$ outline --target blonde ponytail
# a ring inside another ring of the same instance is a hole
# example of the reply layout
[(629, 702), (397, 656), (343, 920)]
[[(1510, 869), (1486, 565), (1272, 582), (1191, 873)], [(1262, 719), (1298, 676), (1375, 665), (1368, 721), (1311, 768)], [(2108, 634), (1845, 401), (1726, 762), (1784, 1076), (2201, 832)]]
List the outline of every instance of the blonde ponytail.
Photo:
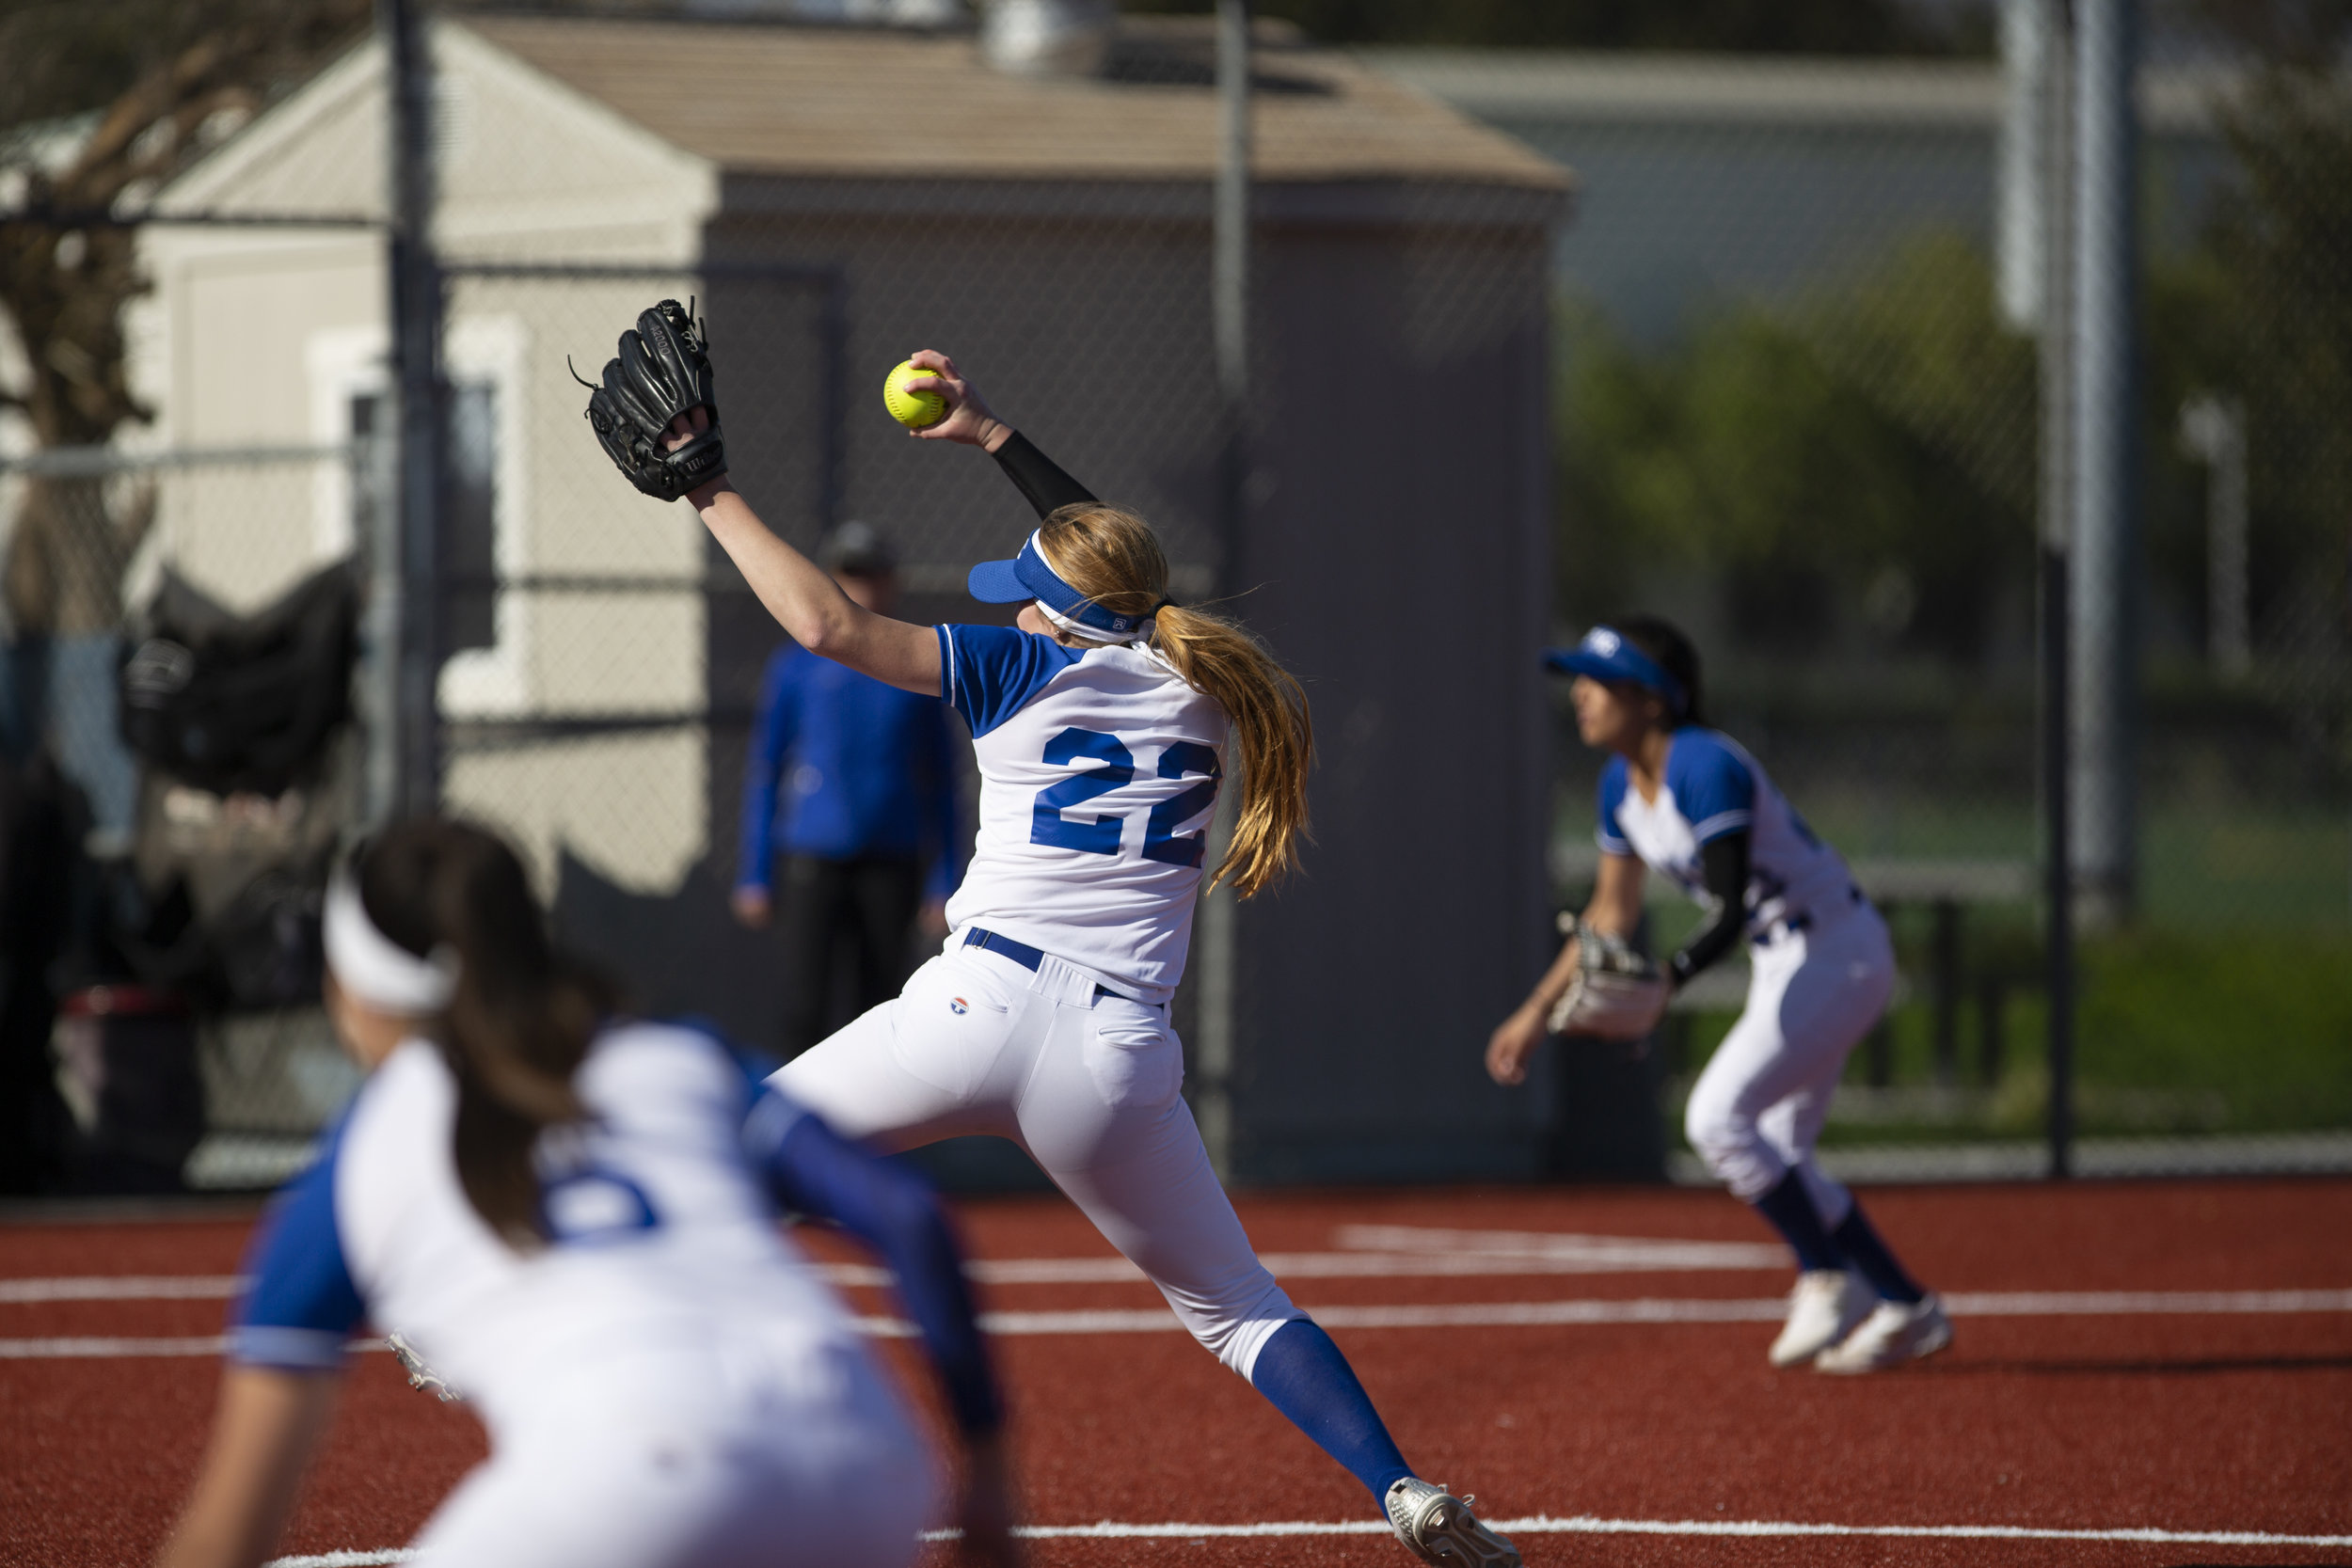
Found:
[(1154, 617), (1149, 643), (1188, 685), (1219, 704), (1229, 719), (1241, 793), (1231, 841), (1208, 885), (1230, 881), (1240, 897), (1250, 897), (1296, 867), (1300, 844), (1308, 835), (1307, 778), (1312, 756), (1312, 723), (1304, 689), (1254, 635), (1227, 618), (1166, 601), (1167, 560), (1148, 524), (1132, 513), (1095, 502), (1061, 508), (1048, 516), (1040, 531), (1039, 546), (1062, 579), (1107, 610)]

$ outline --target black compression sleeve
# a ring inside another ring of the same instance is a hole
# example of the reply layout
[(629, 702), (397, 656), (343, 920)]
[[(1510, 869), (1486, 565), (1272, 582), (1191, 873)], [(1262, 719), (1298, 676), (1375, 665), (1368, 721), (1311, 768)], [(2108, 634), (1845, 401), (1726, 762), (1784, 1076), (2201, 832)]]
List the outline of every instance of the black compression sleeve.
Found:
[(998, 464), (1041, 519), (1064, 505), (1096, 502), (1099, 499), (1045, 455), (1025, 435), (1015, 431), (993, 454)]
[(1745, 923), (1745, 896), (1751, 860), (1751, 834), (1740, 831), (1713, 839), (1700, 848), (1705, 886), (1716, 908), (1710, 920), (1669, 961), (1670, 978), (1677, 989), (1726, 955), (1739, 940)]

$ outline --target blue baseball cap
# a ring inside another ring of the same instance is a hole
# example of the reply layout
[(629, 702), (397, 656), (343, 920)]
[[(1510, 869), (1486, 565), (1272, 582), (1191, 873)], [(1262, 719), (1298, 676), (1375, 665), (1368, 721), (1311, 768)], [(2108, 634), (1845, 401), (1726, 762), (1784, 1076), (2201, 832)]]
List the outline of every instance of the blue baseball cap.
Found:
[(1585, 675), (1600, 681), (1630, 683), (1658, 693), (1677, 715), (1685, 710), (1688, 699), (1682, 684), (1613, 628), (1597, 625), (1573, 648), (1546, 650), (1545, 664), (1554, 672)]
[(1150, 616), (1111, 611), (1077, 591), (1056, 573), (1040, 551), (1038, 533), (1032, 532), (1014, 559), (984, 562), (971, 568), (966, 585), (972, 596), (984, 603), (1004, 604), (1034, 599), (1064, 619), (1110, 638), (1130, 639)]

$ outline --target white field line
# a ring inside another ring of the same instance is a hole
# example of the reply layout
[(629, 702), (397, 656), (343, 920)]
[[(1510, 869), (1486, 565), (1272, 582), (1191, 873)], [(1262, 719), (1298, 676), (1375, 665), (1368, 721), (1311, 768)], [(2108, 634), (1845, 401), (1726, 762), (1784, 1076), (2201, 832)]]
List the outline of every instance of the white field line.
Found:
[[(1778, 1521), (1641, 1520), (1539, 1515), (1488, 1522), (1503, 1535), (1565, 1534), (1626, 1534), (1700, 1537), (1850, 1537), (2142, 1544), (2174, 1545), (2299, 1546), (2336, 1548), (2352, 1546), (2352, 1536), (2233, 1530), (2178, 1530), (2148, 1528), (2056, 1528), (2010, 1526), (1863, 1526)], [(1386, 1535), (1390, 1528), (1369, 1520), (1330, 1522), (1273, 1522), (1245, 1525), (1097, 1523), (1089, 1525), (1021, 1527), (1014, 1533), (1027, 1539), (1184, 1539)], [(414, 1554), (405, 1548), (342, 1552), (277, 1558), (264, 1568), (375, 1568), (406, 1560)], [(956, 1539), (959, 1530), (924, 1531), (930, 1541)]]
[[(224, 1354), (229, 1343), (225, 1336), (161, 1338), (99, 1337), (60, 1337), (0, 1339), (0, 1359), (92, 1359), (215, 1356)], [(352, 1338), (345, 1347), (348, 1353), (384, 1352), (389, 1348), (383, 1338)]]
[[(1396, 1227), (1349, 1226), (1335, 1234), (1341, 1251), (1262, 1254), (1261, 1260), (1279, 1278), (1487, 1276), (1712, 1271), (1779, 1271), (1790, 1266), (1789, 1254), (1779, 1244), (1693, 1242), (1572, 1234), (1464, 1231)], [(225, 1299), (235, 1295), (244, 1282), (236, 1275), (177, 1276), (105, 1275), (0, 1278), (0, 1305), (106, 1300)], [(965, 1270), (977, 1283), (993, 1285), (1144, 1282), (1145, 1276), (1125, 1258), (1115, 1256), (974, 1259)], [(860, 1263), (823, 1263), (818, 1271), (836, 1286), (879, 1286), (892, 1283), (889, 1270)]]
[[(1309, 1305), (1313, 1319), (1328, 1328), (1407, 1328), (1778, 1322), (1787, 1316), (1786, 1297), (1743, 1299), (1645, 1299), (1380, 1306)], [(2352, 1290), (2261, 1291), (1955, 1293), (1943, 1298), (1953, 1315), (1963, 1317), (2254, 1314), (2352, 1312)], [(984, 1331), (1007, 1336), (1173, 1331), (1182, 1325), (1163, 1308), (987, 1312), (980, 1319)]]
[[(1544, 1302), (1310, 1307), (1313, 1318), (1325, 1326), (1360, 1329), (1777, 1322), (1788, 1311), (1785, 1297), (1707, 1299), (1581, 1299)], [(1944, 1298), (1955, 1317), (2200, 1315), (2257, 1315), (2352, 1312), (2352, 1290), (2252, 1291), (1957, 1293)], [(979, 1320), (984, 1332), (1006, 1337), (1178, 1332), (1183, 1328), (1170, 1310), (1155, 1308), (983, 1312)], [(226, 1343), (220, 1337), (0, 1338), (0, 1359), (50, 1359), (210, 1355), (219, 1354)], [(906, 1338), (916, 1332), (910, 1323), (886, 1316), (863, 1316), (853, 1320), (861, 1330), (875, 1337)], [(381, 1350), (381, 1339), (354, 1339), (354, 1350)]]
[(27, 1277), (0, 1279), (0, 1304), (30, 1304), (65, 1301), (196, 1299), (226, 1299), (235, 1294), (242, 1281), (234, 1275), (187, 1276), (100, 1276)]

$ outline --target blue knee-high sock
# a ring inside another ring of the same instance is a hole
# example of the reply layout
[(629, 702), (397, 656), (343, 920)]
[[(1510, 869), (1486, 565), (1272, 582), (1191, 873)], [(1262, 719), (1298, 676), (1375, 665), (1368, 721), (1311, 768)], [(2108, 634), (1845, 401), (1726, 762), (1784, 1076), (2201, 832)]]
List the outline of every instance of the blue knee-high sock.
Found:
[(1365, 1484), (1384, 1509), (1388, 1487), (1412, 1474), (1349, 1364), (1326, 1332), (1312, 1322), (1299, 1318), (1282, 1324), (1261, 1348), (1251, 1370), (1252, 1385), (1298, 1428)]
[(1785, 1239), (1796, 1255), (1800, 1269), (1808, 1272), (1845, 1268), (1848, 1259), (1824, 1227), (1797, 1169), (1791, 1166), (1773, 1187), (1751, 1204)]
[(1904, 1305), (1915, 1304), (1924, 1298), (1924, 1292), (1883, 1242), (1856, 1201), (1832, 1236), (1854, 1267), (1885, 1300)]

